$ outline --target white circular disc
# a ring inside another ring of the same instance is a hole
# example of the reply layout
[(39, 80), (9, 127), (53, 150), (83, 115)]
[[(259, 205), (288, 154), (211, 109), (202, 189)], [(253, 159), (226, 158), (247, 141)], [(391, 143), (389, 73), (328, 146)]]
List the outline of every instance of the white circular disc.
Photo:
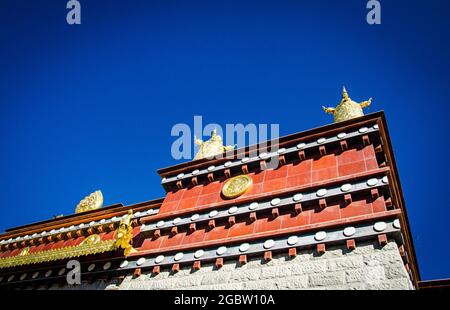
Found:
[(260, 158), (262, 159), (267, 157), (269, 155), (265, 152), (264, 152), (260, 154), (259, 157)]
[(200, 249), (198, 250), (194, 253), (194, 256), (195, 258), (199, 258), (203, 256), (205, 252), (203, 251), (205, 250)]
[(322, 197), (326, 195), (327, 194), (327, 190), (325, 189), (319, 189), (316, 193), (316, 194), (318, 197)]
[(278, 205), (281, 201), (281, 199), (279, 198), (275, 198), (271, 200), (271, 205), (273, 206)]
[(350, 226), (351, 227), (346, 227), (343, 232), (344, 236), (349, 237), (355, 234), (356, 233), (356, 229), (354, 227)]
[(243, 163), (248, 162), (250, 158), (246, 157), (245, 157), (240, 161)]
[(182, 218), (178, 217), (174, 219), (173, 222), (174, 225), (178, 224), (181, 220), (181, 219)]
[(238, 211), (238, 207), (236, 206), (232, 206), (234, 207), (231, 207), (228, 211), (229, 214), (233, 214), (237, 212)]
[(137, 266), (140, 266), (144, 264), (146, 260), (144, 257), (142, 257), (138, 259), (136, 263)]
[(161, 227), (164, 226), (165, 222), (162, 220), (160, 221), (158, 221), (156, 225), (157, 227)]
[(52, 270), (49, 270), (45, 273), (45, 277), (48, 277), (52, 274)]
[(320, 231), (316, 233), (314, 238), (316, 239), (314, 240), (320, 241), (324, 240), (327, 236), (327, 233), (324, 231)]
[(303, 196), (303, 194), (299, 193), (298, 193), (294, 195), (293, 198), (294, 201), (298, 201), (302, 200)]
[(326, 138), (319, 138), (317, 141), (317, 143), (322, 144), (326, 142)]
[(363, 127), (359, 129), (360, 134), (361, 133), (364, 133), (368, 131), (368, 128), (367, 127)]
[(301, 149), (305, 147), (307, 145), (304, 143), (301, 143), (297, 144), (296, 148), (297, 146), (297, 149)]
[(282, 148), (278, 150), (277, 153), (280, 154), (284, 153), (286, 150), (285, 148)]
[(389, 182), (388, 178), (389, 177), (385, 176), (382, 178), (382, 181), (383, 183), (388, 184)]
[(103, 270), (107, 270), (110, 269), (111, 265), (111, 262), (108, 262), (104, 264), (103, 269)]
[(184, 173), (181, 173), (177, 175), (177, 179), (180, 179), (184, 177)]
[(185, 255), (181, 252), (177, 253), (174, 257), (174, 260), (177, 261), (181, 260), (184, 256)]
[(35, 272), (32, 276), (33, 279), (35, 279), (39, 276), (39, 272)]
[(191, 221), (193, 221), (197, 220), (200, 216), (199, 214), (195, 214), (191, 216)]
[(160, 255), (155, 258), (155, 263), (161, 263), (164, 259), (165, 258), (164, 255)]
[(126, 260), (125, 260), (121, 262), (120, 267), (120, 268), (124, 268), (128, 266), (129, 262)]
[(256, 202), (254, 202), (250, 204), (249, 207), (250, 210), (253, 210), (257, 209), (259, 204)]
[(347, 184), (343, 184), (340, 189), (341, 189), (342, 192), (347, 192), (351, 190), (352, 189), (352, 185), (348, 183)]
[(88, 271), (91, 271), (95, 269), (95, 264), (90, 264), (88, 268)]
[(224, 246), (222, 246), (218, 248), (216, 252), (219, 256), (220, 255), (224, 254), (227, 250), (228, 249)]
[(211, 167), (210, 165), (207, 169), (209, 170), (207, 171), (211, 171), (215, 169), (215, 166), (213, 165)]
[(376, 178), (372, 178), (368, 180), (367, 183), (368, 186), (374, 186), (378, 184), (378, 179)]
[(375, 129), (379, 129), (379, 128), (378, 124), (376, 124), (372, 127)]
[(213, 210), (209, 213), (209, 217), (211, 218), (214, 217), (218, 215), (218, 211), (217, 210)]
[(393, 223), (394, 228), (399, 229), (401, 228), (401, 225), (399, 219), (395, 219)]
[(381, 221), (377, 222), (376, 222), (373, 227), (375, 231), (379, 232), (383, 231), (387, 228), (387, 224), (385, 222)]
[(345, 138), (347, 134), (343, 132), (341, 133), (340, 133), (336, 136), (340, 139), (341, 139)]
[(290, 236), (287, 241), (288, 245), (292, 245), (290, 246), (297, 244), (298, 240), (298, 237), (296, 236)]
[(20, 280), (23, 280), (27, 277), (27, 273), (24, 273), (20, 276)]
[(248, 243), (244, 243), (240, 245), (239, 250), (240, 252), (244, 252), (248, 250), (250, 246), (250, 244)]
[(65, 272), (66, 271), (65, 268), (63, 268), (59, 270), (58, 275), (63, 275)]
[(196, 170), (192, 171), (192, 175), (196, 175), (200, 172), (197, 168)]
[(232, 162), (230, 161), (228, 161), (223, 164), (225, 165), (223, 166), (228, 167), (232, 165)]
[(264, 248), (267, 249), (271, 248), (273, 247), (275, 243), (273, 239), (269, 239), (265, 241), (263, 245)]
[(9, 282), (10, 282), (14, 279), (14, 275), (12, 275), (6, 280)]

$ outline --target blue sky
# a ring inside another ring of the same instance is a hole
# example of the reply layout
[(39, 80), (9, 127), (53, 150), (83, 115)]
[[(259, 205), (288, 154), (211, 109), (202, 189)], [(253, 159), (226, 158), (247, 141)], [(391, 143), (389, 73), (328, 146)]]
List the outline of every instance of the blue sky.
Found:
[(448, 164), (449, 144), (447, 115), (450, 61), (449, 57), (450, 1), (382, 1), (382, 25), (372, 26), (366, 23), (366, 0), (332, 1), (142, 1), (80, 0), (82, 7), (81, 25), (69, 26), (66, 22), (66, 1), (31, 1), (1, 0), (0, 5), (0, 176), (0, 230), (49, 218), (58, 214), (71, 214), (79, 200), (96, 189), (102, 189), (106, 205), (117, 203), (131, 204), (164, 196), (156, 170), (177, 163), (171, 156), (170, 147), (175, 138), (170, 135), (172, 126), (177, 123), (193, 124), (193, 115), (202, 115), (205, 123), (233, 123), (280, 124), (280, 134), (284, 135), (328, 124), (333, 120), (320, 109), (322, 105), (336, 105), (340, 100), (342, 84), (346, 86), (351, 97), (359, 102), (373, 96), (371, 112), (383, 109), (386, 113), (423, 279), (450, 277), (448, 220), (450, 216), (448, 188), (450, 169)]

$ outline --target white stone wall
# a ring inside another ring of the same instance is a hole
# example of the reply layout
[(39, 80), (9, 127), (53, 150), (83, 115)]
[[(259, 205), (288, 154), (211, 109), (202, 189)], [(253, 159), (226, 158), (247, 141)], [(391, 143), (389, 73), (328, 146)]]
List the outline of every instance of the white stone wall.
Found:
[(321, 256), (311, 250), (299, 252), (298, 256), (292, 259), (286, 254), (274, 256), (273, 260), (267, 263), (260, 258), (252, 258), (245, 266), (239, 266), (236, 261), (226, 261), (223, 267), (218, 270), (211, 264), (204, 265), (198, 272), (186, 266), (174, 274), (164, 268), (159, 275), (154, 276), (149, 273), (144, 273), (136, 279), (129, 275), (119, 284), (117, 280), (107, 283), (99, 281), (79, 286), (75, 289), (157, 289), (236, 290), (298, 289), (414, 289), (402, 261), (395, 242), (390, 242), (382, 248), (375, 243), (358, 244), (355, 250), (349, 251), (343, 247), (330, 248)]

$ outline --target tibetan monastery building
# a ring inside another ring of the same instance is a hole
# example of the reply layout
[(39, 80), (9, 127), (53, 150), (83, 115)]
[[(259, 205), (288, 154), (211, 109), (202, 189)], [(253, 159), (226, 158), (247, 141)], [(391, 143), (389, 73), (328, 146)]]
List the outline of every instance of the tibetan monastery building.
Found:
[[(81, 201), (74, 214), (10, 229), (0, 235), (0, 288), (19, 289), (240, 289), (417, 289), (420, 278), (403, 196), (387, 126), (383, 111), (363, 116), (362, 109), (370, 104), (370, 100), (359, 104), (351, 100), (344, 89), (342, 101), (336, 108), (325, 108), (325, 112), (334, 114), (335, 123), (280, 138), (278, 149), (260, 147), (255, 155), (247, 148), (234, 150), (224, 147), (214, 132), (211, 140), (201, 143), (200, 154), (192, 161), (158, 170), (166, 194), (163, 198), (132, 205), (119, 204), (103, 207), (103, 196), (99, 190)], [(207, 152), (232, 152), (232, 158), (206, 159)], [(78, 284), (69, 281), (77, 278), (72, 269), (78, 262), (81, 272)], [(267, 162), (275, 157), (279, 160), (277, 167), (268, 167)]]

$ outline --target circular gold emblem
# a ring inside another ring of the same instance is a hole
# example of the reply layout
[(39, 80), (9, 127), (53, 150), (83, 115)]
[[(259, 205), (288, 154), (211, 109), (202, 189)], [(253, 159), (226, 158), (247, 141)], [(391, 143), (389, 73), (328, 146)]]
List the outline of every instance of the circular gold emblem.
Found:
[(227, 180), (223, 187), (222, 192), (223, 195), (227, 198), (235, 198), (241, 195), (246, 192), (248, 188), (252, 185), (252, 180), (249, 176), (245, 175), (240, 175)]

